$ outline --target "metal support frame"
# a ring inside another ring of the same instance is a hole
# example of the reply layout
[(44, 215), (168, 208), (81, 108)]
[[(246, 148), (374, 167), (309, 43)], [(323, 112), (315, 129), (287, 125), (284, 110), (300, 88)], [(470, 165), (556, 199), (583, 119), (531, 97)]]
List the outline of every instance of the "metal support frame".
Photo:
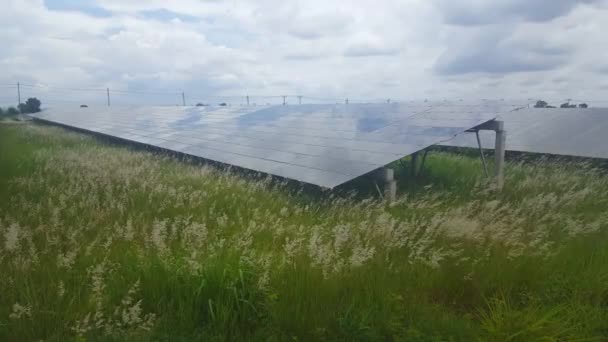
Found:
[(485, 158), (479, 137), (479, 130), (490, 130), (495, 132), (495, 152), (494, 175), (497, 189), (502, 189), (504, 185), (504, 171), (505, 155), (506, 139), (507, 133), (504, 129), (504, 122), (499, 120), (493, 120), (466, 131), (475, 133), (477, 138), (480, 154), (486, 175), (488, 174)]
[(488, 177), (489, 175), (486, 161), (485, 157), (481, 143), (479, 133), (479, 131), (475, 131), (477, 141), (478, 145), (479, 152), (483, 167), (485, 176)]
[[(497, 189), (502, 189), (504, 185), (504, 165), (505, 157), (506, 135), (503, 121), (494, 120), (485, 123), (469, 130), (466, 132), (472, 132), (476, 134), (480, 155), (486, 176), (488, 176), (488, 169), (487, 164), (479, 136), (479, 130), (491, 130), (496, 133), (495, 144), (495, 151), (494, 174)], [(375, 183), (377, 190), (382, 197), (389, 202), (396, 200), (397, 186), (397, 182), (394, 176), (394, 170), (390, 168), (384, 167), (376, 170), (374, 174), (376, 179), (383, 183), (383, 190)], [(423, 169), (429, 151), (425, 149), (420, 162), (420, 166), (418, 169), (419, 153), (421, 152), (416, 152), (411, 155), (412, 161), (412, 167), (411, 172), (414, 177), (418, 175)]]

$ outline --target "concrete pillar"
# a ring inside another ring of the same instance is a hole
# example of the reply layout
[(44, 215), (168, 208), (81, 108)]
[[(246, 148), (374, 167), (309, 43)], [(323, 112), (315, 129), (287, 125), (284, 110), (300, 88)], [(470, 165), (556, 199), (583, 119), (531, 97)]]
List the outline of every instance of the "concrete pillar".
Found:
[(384, 184), (383, 193), (384, 199), (390, 202), (394, 201), (396, 199), (397, 187), (397, 183), (394, 177), (394, 170), (390, 168), (382, 168), (377, 171), (377, 178)]
[(506, 137), (506, 132), (504, 129), (504, 121), (496, 121), (496, 126), (495, 130), (496, 134), (495, 143), (495, 168), (494, 173), (496, 180), (496, 184), (498, 189), (502, 189), (504, 184), (504, 167), (505, 159)]

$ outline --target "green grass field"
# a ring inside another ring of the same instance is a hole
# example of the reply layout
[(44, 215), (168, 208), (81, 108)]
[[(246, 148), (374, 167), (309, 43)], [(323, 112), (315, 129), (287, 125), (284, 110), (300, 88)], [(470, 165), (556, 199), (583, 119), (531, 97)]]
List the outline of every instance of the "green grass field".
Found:
[(109, 143), (58, 128), (32, 124), (0, 123), (0, 341), (137, 341), (142, 340), (259, 341), (599, 341), (608, 339), (608, 175), (586, 163), (549, 160), (508, 161), (504, 191), (498, 193), (482, 176), (478, 158), (443, 152), (430, 153), (424, 173), (416, 181), (406, 178), (408, 162), (395, 166), (402, 177), (399, 200), (389, 205), (378, 200), (362, 180), (336, 193), (317, 191), (264, 177), (214, 168)]

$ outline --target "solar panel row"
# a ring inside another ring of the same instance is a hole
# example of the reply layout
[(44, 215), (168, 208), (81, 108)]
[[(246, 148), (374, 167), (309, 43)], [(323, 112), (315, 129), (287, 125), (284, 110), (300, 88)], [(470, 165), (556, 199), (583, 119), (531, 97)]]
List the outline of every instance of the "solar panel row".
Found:
[(44, 120), (154, 146), (270, 174), (330, 188), (334, 187), (436, 143), (448, 140), (468, 129), (493, 119), (500, 113), (512, 110), (515, 106), (501, 102), (486, 101), (478, 104), (440, 103), (318, 105), (238, 107), (162, 107), (58, 108), (48, 109), (33, 116)]
[[(543, 109), (528, 109), (520, 110), (501, 115), (500, 120), (504, 121), (507, 137), (506, 149), (514, 151), (599, 158), (608, 158), (608, 108), (573, 109), (553, 108)], [(462, 134), (450, 141), (444, 143), (442, 145), (477, 148), (477, 142), (474, 134)], [(480, 131), (482, 147), (487, 148), (494, 148), (494, 136), (493, 132)]]

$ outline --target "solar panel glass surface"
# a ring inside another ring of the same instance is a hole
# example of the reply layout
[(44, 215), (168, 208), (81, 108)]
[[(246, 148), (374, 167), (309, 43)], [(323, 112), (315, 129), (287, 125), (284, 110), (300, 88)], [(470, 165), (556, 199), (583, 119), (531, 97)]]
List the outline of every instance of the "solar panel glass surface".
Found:
[[(600, 158), (608, 158), (608, 108), (571, 109), (555, 108), (545, 108), (541, 109), (524, 109), (501, 115), (499, 119), (504, 121), (507, 132), (507, 138), (506, 149), (513, 151)], [(474, 134), (464, 133), (442, 145), (477, 148), (477, 142)], [(494, 132), (479, 131), (483, 148), (494, 148)]]
[(325, 187), (331, 188), (434, 144), (448, 140), (468, 129), (495, 118), (498, 114), (513, 110), (516, 106), (500, 101), (485, 101), (473, 104), (442, 102), (374, 104), (258, 106), (188, 107), (116, 107), (94, 108), (50, 108), (33, 116), (40, 119), (195, 156)]

